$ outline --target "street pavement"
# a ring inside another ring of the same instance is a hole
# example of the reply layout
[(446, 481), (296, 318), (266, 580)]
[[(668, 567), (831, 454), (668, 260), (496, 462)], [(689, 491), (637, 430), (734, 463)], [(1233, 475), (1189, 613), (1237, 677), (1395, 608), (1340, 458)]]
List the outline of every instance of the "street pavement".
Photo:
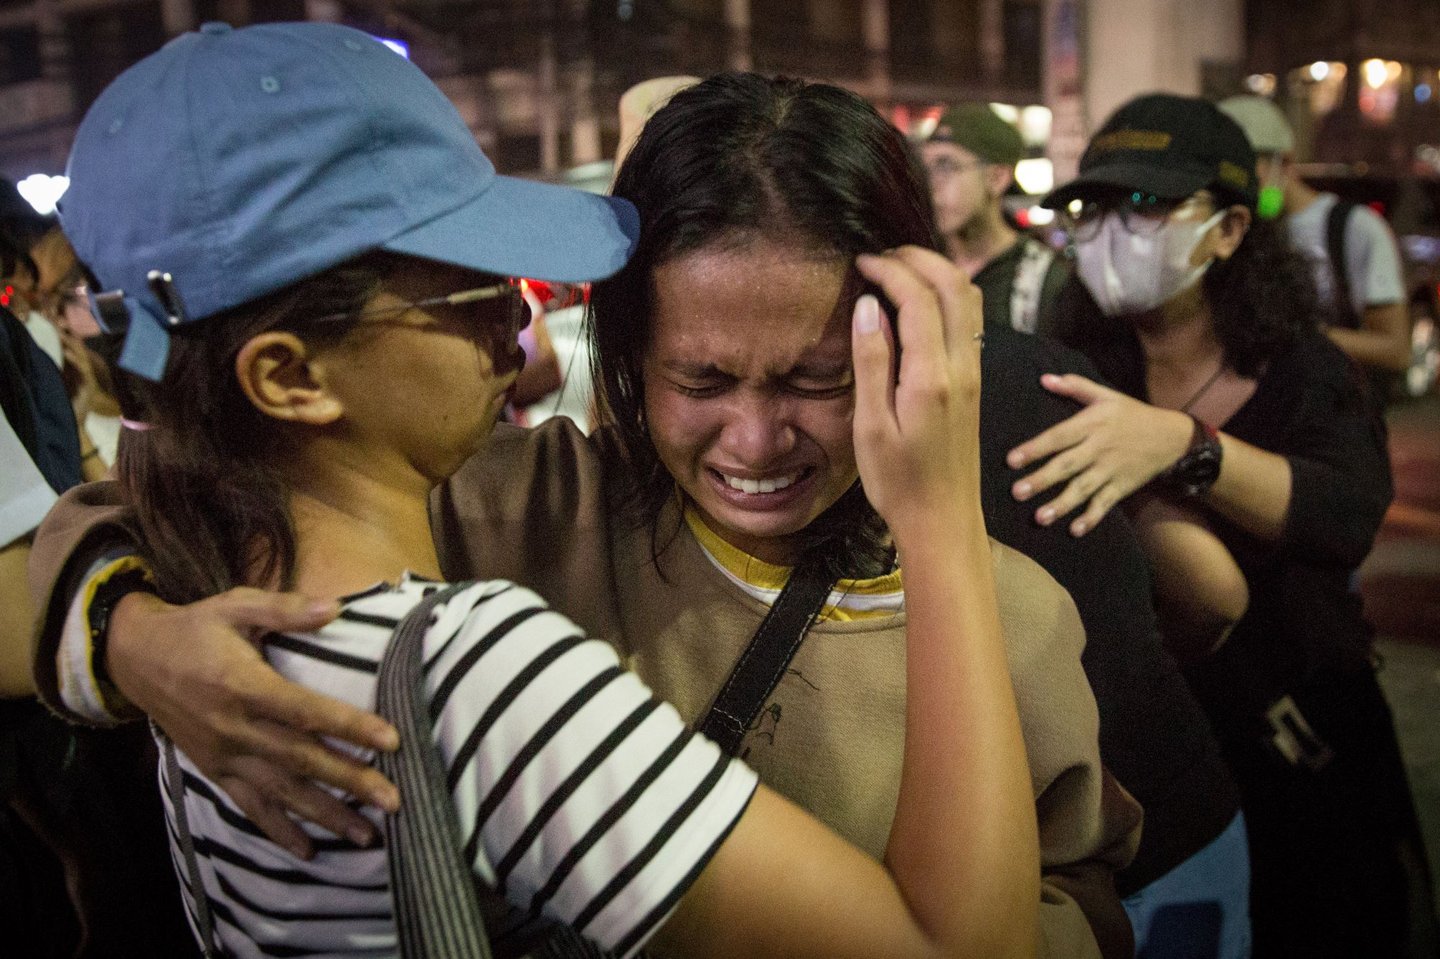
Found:
[[(1374, 549), (1359, 573), (1368, 617), (1377, 629), (1377, 648), (1383, 662), (1378, 676), (1390, 702), (1428, 848), (1432, 874), (1440, 878), (1440, 396), (1432, 395), (1393, 407), (1389, 414), (1391, 457), (1397, 493)], [(1440, 911), (1440, 885), (1436, 886), (1437, 907)]]

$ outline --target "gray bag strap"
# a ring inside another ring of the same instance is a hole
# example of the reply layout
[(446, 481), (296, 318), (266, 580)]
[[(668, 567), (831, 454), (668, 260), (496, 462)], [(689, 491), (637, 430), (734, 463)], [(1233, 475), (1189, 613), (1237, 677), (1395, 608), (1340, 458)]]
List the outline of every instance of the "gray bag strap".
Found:
[[(396, 627), (379, 668), (376, 712), (398, 729), (401, 747), (394, 753), (379, 753), (376, 766), (398, 787), (402, 798), (399, 813), (385, 818), (385, 839), (398, 941), (403, 959), (491, 959), (492, 953), (473, 874), (461, 855), (460, 830), (438, 750), (434, 747), (423, 673), (423, 646), (436, 607), (472, 584), (459, 583), (438, 590), (422, 599)], [(222, 955), (215, 946), (213, 918), (201, 878), (184, 804), (184, 781), (173, 744), (156, 726), (154, 730), (165, 746), (168, 786), (195, 906), (195, 920), (205, 959), (217, 959)], [(593, 959), (608, 955), (567, 927), (556, 927), (532, 954), (540, 959)]]
[(491, 950), (478, 903), (473, 873), (462, 860), (459, 823), (452, 804), (441, 757), (434, 746), (423, 672), (423, 644), (435, 608), (472, 584), (460, 583), (435, 591), (415, 606), (396, 628), (379, 669), (376, 711), (398, 729), (400, 746), (396, 753), (381, 753), (377, 758), (377, 768), (400, 789), (401, 810), (385, 819), (385, 837), (400, 954), (405, 959), (491, 959)]
[[(397, 935), (402, 959), (490, 959), (491, 955), (472, 874), (460, 855), (459, 826), (450, 797), (441, 758), (432, 741), (432, 726), (424, 693), (423, 646), (435, 607), (472, 584), (462, 583), (440, 589), (420, 600), (397, 626), (379, 668), (376, 712), (396, 727), (401, 741), (398, 751), (377, 756), (377, 768), (399, 788), (402, 806), (397, 814), (385, 818), (385, 839)], [(218, 958), (211, 910), (201, 877), (184, 803), (184, 782), (173, 742), (151, 724), (164, 746), (168, 787), (195, 908), (195, 921), (205, 959)]]
[(170, 798), (182, 855), (185, 861), (194, 911), (194, 919), (204, 959), (215, 959), (222, 954), (216, 949), (213, 921), (207, 894), (200, 875), (192, 834), (189, 827), (184, 798), (184, 781), (174, 744), (152, 720), (151, 727), (153, 735), (163, 743), (166, 768), (167, 790)]

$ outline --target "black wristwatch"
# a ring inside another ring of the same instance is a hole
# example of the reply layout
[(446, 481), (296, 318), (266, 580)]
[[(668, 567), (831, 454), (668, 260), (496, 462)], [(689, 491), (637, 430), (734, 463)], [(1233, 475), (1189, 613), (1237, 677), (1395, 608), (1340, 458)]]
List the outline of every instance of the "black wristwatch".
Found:
[(1194, 427), (1188, 450), (1158, 478), (1188, 497), (1198, 497), (1207, 492), (1219, 476), (1223, 452), (1216, 428), (1191, 414)]

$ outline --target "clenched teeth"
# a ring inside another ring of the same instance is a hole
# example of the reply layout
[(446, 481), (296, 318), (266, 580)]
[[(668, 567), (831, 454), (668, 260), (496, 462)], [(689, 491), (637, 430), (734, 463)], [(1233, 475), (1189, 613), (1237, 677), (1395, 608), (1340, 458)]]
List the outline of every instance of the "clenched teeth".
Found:
[(748, 494), (771, 493), (786, 488), (798, 480), (799, 474), (755, 480), (735, 477), (720, 473), (722, 477), (730, 487)]

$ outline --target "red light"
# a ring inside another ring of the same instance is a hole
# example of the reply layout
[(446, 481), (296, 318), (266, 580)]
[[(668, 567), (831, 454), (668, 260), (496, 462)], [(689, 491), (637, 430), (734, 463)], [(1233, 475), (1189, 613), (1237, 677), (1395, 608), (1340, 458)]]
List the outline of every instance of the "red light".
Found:
[(1031, 226), (1031, 218), (1028, 208), (1020, 208), (1015, 212), (1014, 217), (1018, 225), (1022, 228), (1027, 228)]
[(1383, 201), (1375, 200), (1367, 204), (1372, 210), (1382, 217), (1386, 217), (1386, 206)]
[(6, 285), (0, 295), (0, 306), (7, 307), (10, 305), (14, 292), (14, 287), (10, 285)]

